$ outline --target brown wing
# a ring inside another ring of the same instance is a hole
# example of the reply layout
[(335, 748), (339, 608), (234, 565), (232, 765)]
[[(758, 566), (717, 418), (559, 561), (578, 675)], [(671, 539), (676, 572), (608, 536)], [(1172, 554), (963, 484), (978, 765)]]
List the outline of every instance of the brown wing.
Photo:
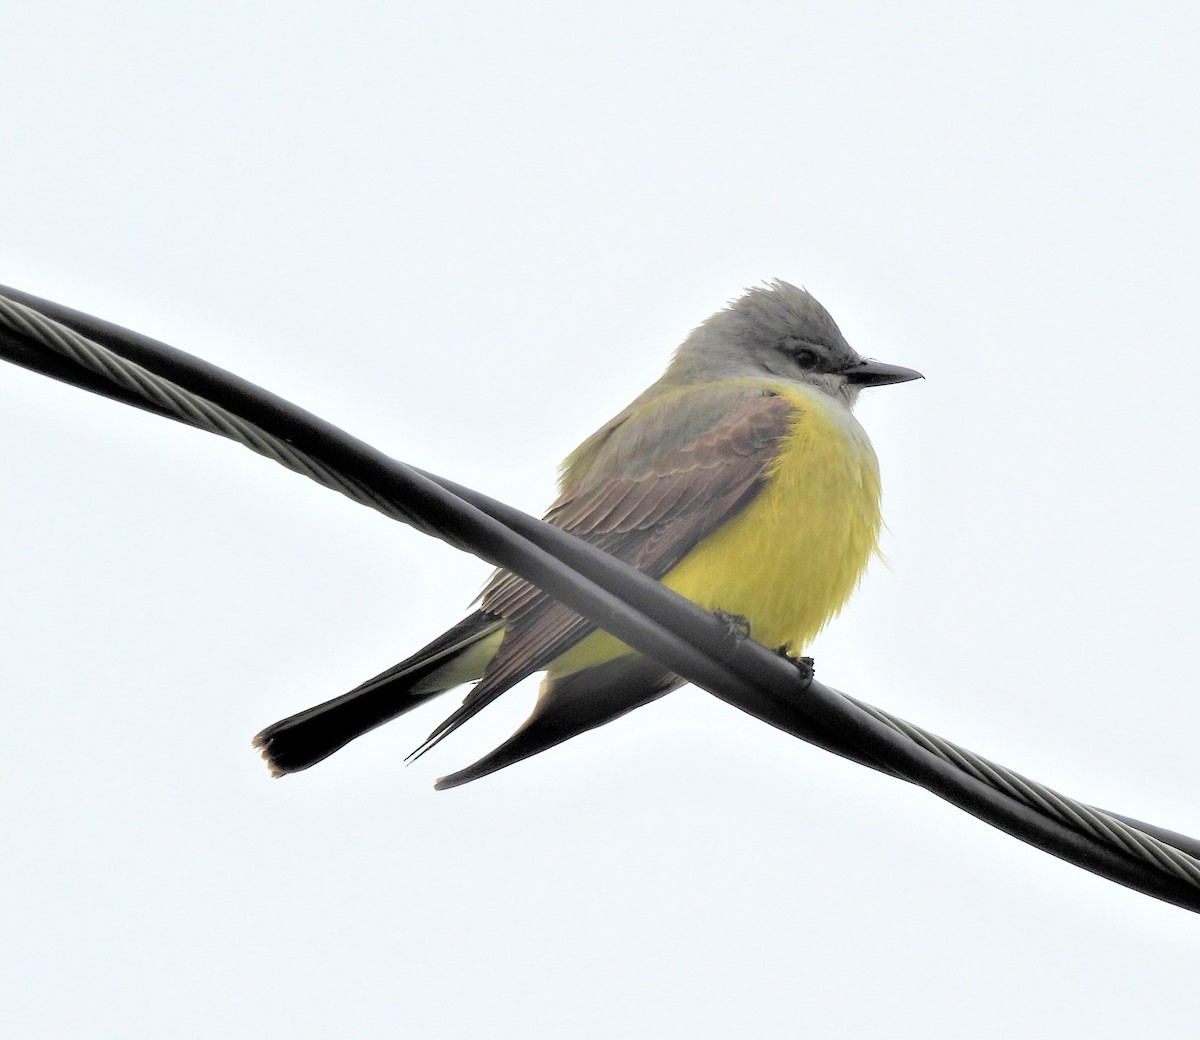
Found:
[[(660, 578), (710, 532), (744, 508), (759, 490), (765, 471), (797, 416), (794, 403), (750, 384), (717, 385), (687, 388), (641, 405), (636, 404), (585, 445), (586, 456), (572, 456), (562, 492), (546, 515), (547, 521), (577, 535), (648, 574)], [(513, 684), (544, 667), (591, 632), (595, 626), (510, 571), (495, 574), (482, 595), (483, 612), (505, 618), (504, 640), (475, 689), (415, 754), (421, 754)]]
[[(546, 515), (546, 519), (652, 576), (661, 577), (707, 534), (740, 510), (757, 492), (762, 476), (794, 418), (795, 406), (785, 399), (754, 388), (717, 388), (691, 391), (690, 399), (671, 401), (647, 417), (635, 415), (612, 431), (581, 479), (571, 481)], [(518, 576), (506, 572), (496, 575), (482, 596), (483, 611), (506, 618), (504, 642), (479, 685), (483, 688), (506, 685), (542, 668), (595, 627)]]

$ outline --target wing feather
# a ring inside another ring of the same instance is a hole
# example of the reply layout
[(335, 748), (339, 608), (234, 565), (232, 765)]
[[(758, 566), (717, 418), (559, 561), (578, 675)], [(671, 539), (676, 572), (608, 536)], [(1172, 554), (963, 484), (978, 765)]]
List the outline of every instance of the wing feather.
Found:
[[(761, 487), (765, 472), (800, 414), (794, 403), (759, 385), (719, 383), (681, 389), (644, 404), (636, 403), (586, 444), (587, 454), (573, 456), (564, 475), (562, 492), (546, 514), (547, 521), (573, 533), (644, 572), (660, 579), (708, 534), (745, 507)], [(516, 575), (502, 571), (495, 574), (482, 594), (482, 610), (505, 619), (504, 640), (475, 689), (415, 754), (422, 753), (520, 679), (543, 668), (591, 632), (595, 626)]]
[[(612, 431), (580, 478), (568, 481), (546, 520), (585, 539), (655, 577), (661, 577), (709, 532), (742, 509), (759, 489), (765, 471), (797, 416), (793, 402), (757, 387), (716, 385), (696, 389), (639, 423), (637, 413)], [(593, 627), (514, 574), (495, 575), (482, 597), (483, 611), (502, 615), (506, 621), (504, 642), (480, 684), (485, 687), (508, 681), (522, 669), (537, 670), (566, 650), (565, 639), (576, 642)], [(700, 429), (681, 441), (678, 434), (689, 426)], [(627, 446), (636, 441), (644, 450), (632, 457)], [(568, 627), (560, 624), (560, 612), (574, 619)]]

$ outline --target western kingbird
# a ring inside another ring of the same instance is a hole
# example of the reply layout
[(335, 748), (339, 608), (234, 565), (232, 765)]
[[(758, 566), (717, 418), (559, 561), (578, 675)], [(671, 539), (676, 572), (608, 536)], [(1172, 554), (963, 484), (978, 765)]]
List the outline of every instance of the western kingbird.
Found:
[[(696, 328), (677, 349), (663, 376), (570, 454), (561, 467), (559, 494), (545, 518), (656, 578), (704, 608), (745, 620), (753, 639), (797, 654), (849, 598), (876, 546), (881, 523), (879, 467), (871, 444), (851, 411), (861, 388), (921, 378), (912, 370), (865, 359), (849, 346), (831, 316), (808, 292), (780, 280), (749, 291)], [(460, 706), (413, 755), (423, 753), (516, 683), (536, 671), (546, 672), (533, 713), (511, 738), (473, 765), (438, 781), (439, 790), (469, 782), (606, 722), (667, 693), (683, 682), (660, 664), (637, 653), (511, 572), (499, 571), (488, 581), (477, 610), (417, 653), (348, 693), (269, 726), (253, 739), (275, 776), (302, 770), (320, 761), (356, 737), (434, 697), (470, 681), (479, 681)]]

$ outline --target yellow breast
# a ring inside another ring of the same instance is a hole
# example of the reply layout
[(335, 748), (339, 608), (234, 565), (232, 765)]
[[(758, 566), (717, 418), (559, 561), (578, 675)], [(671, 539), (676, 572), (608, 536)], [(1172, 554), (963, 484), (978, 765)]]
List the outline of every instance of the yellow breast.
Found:
[[(848, 600), (874, 551), (881, 525), (879, 475), (876, 457), (864, 431), (846, 408), (817, 391), (782, 382), (770, 388), (797, 405), (792, 428), (767, 472), (767, 483), (747, 507), (698, 544), (662, 579), (666, 585), (707, 609), (744, 617), (750, 624), (752, 638), (768, 647), (786, 646), (799, 653)], [(550, 672), (561, 675), (631, 651), (606, 633), (595, 633), (555, 662)]]
[(792, 429), (769, 471), (767, 484), (748, 507), (709, 536), (664, 577), (665, 584), (708, 609), (743, 616), (750, 622), (752, 638), (770, 647), (785, 645), (798, 653), (849, 598), (876, 546), (881, 523), (879, 474), (876, 458), (865, 433), (847, 409), (819, 393), (784, 385), (775, 389), (795, 402), (797, 410)]

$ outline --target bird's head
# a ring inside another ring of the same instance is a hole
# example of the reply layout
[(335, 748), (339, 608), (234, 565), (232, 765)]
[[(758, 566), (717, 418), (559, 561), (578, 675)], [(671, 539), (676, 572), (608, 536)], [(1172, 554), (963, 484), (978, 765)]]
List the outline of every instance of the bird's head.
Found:
[(807, 291), (777, 279), (764, 286), (752, 288), (700, 325), (677, 350), (667, 376), (691, 382), (733, 378), (755, 378), (770, 377), (807, 384), (852, 406), (861, 388), (922, 378), (919, 372), (862, 358), (847, 342), (827, 310)]

